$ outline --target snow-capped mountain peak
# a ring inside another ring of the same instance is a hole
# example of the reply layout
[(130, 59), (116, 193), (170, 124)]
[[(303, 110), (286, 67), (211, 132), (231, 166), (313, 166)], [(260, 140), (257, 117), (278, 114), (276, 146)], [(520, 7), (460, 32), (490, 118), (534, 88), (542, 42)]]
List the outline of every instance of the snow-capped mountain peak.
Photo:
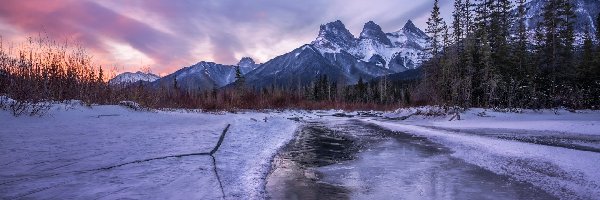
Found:
[(405, 33), (411, 33), (415, 36), (417, 37), (426, 38), (428, 37), (427, 34), (417, 27), (414, 24), (411, 20), (408, 20), (406, 24), (404, 26), (401, 31), (402, 31)]
[(386, 34), (382, 31), (381, 27), (372, 21), (368, 21), (364, 26), (359, 39), (361, 40), (370, 39), (386, 45), (392, 45), (391, 41), (387, 38)]
[(322, 51), (336, 53), (343, 49), (347, 49), (351, 48), (355, 46), (357, 42), (355, 38), (340, 20), (336, 20), (338, 21), (331, 22), (320, 26), (319, 34), (316, 40), (312, 44), (317, 47)]
[(109, 84), (115, 85), (124, 84), (128, 84), (135, 83), (140, 81), (147, 82), (151, 82), (155, 81), (160, 78), (159, 76), (151, 73), (146, 73), (139, 71), (134, 73), (130, 72), (126, 72), (118, 75), (109, 81)]
[(261, 64), (256, 64), (255, 62), (252, 58), (248, 57), (244, 57), (238, 62), (237, 66), (239, 66), (242, 73), (245, 74), (257, 68)]
[(244, 67), (248, 67), (254, 65), (255, 65), (255, 61), (252, 58), (248, 57), (244, 57), (238, 62), (237, 66)]
[(372, 21), (366, 22), (358, 39), (354, 36), (340, 20), (320, 25), (319, 33), (315, 40), (292, 51), (274, 58), (262, 64), (257, 64), (250, 58), (246, 57), (241, 59), (237, 65), (221, 65), (213, 63), (203, 62), (182, 69), (155, 82), (155, 86), (173, 85), (176, 81), (180, 89), (197, 90), (204, 90), (224, 87), (231, 84), (235, 81), (236, 69), (238, 65), (245, 77), (245, 83), (250, 87), (258, 88), (275, 86), (280, 87), (295, 88), (312, 83), (317, 78), (326, 75), (340, 84), (355, 84), (360, 79), (368, 80), (385, 75), (417, 68), (419, 64), (417, 61), (418, 55), (422, 52), (427, 36), (410, 21), (399, 31), (392, 33), (385, 33), (379, 25)]

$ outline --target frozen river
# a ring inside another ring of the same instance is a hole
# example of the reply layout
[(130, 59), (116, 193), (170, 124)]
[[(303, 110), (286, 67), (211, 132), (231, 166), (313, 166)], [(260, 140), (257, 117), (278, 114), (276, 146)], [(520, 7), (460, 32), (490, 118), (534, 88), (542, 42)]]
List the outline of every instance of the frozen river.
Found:
[[(481, 109), (472, 109), (464, 113), (462, 121), (449, 121), (447, 117), (429, 118), (425, 116), (416, 116), (406, 120), (395, 120), (379, 116), (360, 116), (356, 113), (293, 111), (229, 113), (207, 113), (178, 110), (141, 112), (111, 105), (87, 107), (78, 105), (55, 104), (46, 117), (14, 117), (7, 111), (0, 111), (0, 199), (316, 199), (600, 199), (600, 134), (598, 130), (600, 112), (532, 111), (517, 114), (511, 113), (490, 112), (480, 118)], [(215, 147), (219, 140), (223, 143), (212, 156), (205, 155)], [(387, 113), (393, 117), (415, 112)], [(227, 135), (222, 134), (228, 125)]]
[(308, 123), (299, 130), (297, 137), (278, 153), (273, 162), (273, 169), (267, 178), (266, 189), (269, 197), (275, 199), (557, 199), (544, 191), (530, 184), (514, 180), (506, 176), (496, 174), (451, 156), (450, 150), (425, 138), (399, 132), (393, 132), (372, 124), (356, 120), (341, 120), (332, 122), (318, 121)]

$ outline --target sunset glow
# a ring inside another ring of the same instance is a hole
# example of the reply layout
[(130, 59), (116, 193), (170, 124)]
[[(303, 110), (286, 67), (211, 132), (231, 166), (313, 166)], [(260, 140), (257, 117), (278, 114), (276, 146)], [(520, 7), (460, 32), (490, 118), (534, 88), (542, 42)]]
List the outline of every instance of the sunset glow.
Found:
[[(225, 64), (236, 64), (241, 57), (249, 56), (260, 62), (265, 62), (274, 57), (311, 41), (316, 37), (318, 25), (339, 19), (345, 23), (353, 34), (357, 35), (365, 22), (372, 20), (389, 29), (400, 29), (408, 19), (413, 19), (418, 26), (424, 27), (430, 5), (428, 2), (416, 3), (405, 0), (392, 2), (381, 0), (367, 2), (363, 1), (321, 0), (307, 2), (266, 0), (252, 1), (213, 0), (203, 1), (135, 1), (52, 0), (5, 0), (0, 8), (0, 34), (5, 45), (23, 43), (29, 36), (46, 35), (52, 39), (60, 41), (67, 40), (83, 45), (94, 57), (96, 62), (104, 66), (116, 67), (121, 71), (136, 71), (142, 66), (150, 66), (156, 74), (165, 74), (201, 61), (212, 61)], [(442, 9), (448, 9), (452, 6), (444, 1)], [(373, 7), (368, 12), (363, 7)]]

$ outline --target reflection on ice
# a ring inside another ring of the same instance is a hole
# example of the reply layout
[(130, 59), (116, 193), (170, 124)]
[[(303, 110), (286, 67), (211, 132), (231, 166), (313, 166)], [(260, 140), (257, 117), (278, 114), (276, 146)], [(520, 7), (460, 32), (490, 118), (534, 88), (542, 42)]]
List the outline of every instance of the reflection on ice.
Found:
[(356, 121), (348, 121), (334, 125), (315, 123), (307, 125), (300, 131), (297, 139), (286, 147), (275, 159), (273, 172), (269, 175), (266, 187), (270, 197), (274, 199), (437, 199), (552, 199), (556, 198), (531, 185), (512, 180), (505, 176), (498, 175), (450, 156), (449, 150), (424, 138), (401, 133), (394, 133), (370, 124), (366, 124)]

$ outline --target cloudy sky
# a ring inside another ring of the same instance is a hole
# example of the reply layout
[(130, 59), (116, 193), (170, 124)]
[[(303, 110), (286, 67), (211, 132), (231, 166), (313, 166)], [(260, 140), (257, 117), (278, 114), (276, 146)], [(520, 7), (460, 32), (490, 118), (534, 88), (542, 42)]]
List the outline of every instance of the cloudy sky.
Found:
[[(318, 34), (319, 25), (340, 19), (354, 35), (358, 35), (366, 22), (371, 20), (382, 26), (384, 31), (391, 32), (400, 29), (408, 19), (412, 19), (418, 27), (423, 28), (434, 0), (245, 0), (55, 0), (3, 0), (0, 9), (0, 32), (4, 45), (8, 43), (16, 44), (25, 41), (28, 36), (46, 35), (56, 40), (70, 40), (82, 45), (92, 53), (97, 63), (106, 66), (116, 66), (123, 71), (137, 71), (141, 65), (150, 66), (155, 73), (166, 74), (180, 68), (202, 61), (212, 61), (225, 64), (236, 64), (241, 57), (248, 56), (253, 58), (258, 62), (264, 62), (313, 40)], [(449, 18), (452, 4), (450, 0), (441, 0), (442, 13)]]

